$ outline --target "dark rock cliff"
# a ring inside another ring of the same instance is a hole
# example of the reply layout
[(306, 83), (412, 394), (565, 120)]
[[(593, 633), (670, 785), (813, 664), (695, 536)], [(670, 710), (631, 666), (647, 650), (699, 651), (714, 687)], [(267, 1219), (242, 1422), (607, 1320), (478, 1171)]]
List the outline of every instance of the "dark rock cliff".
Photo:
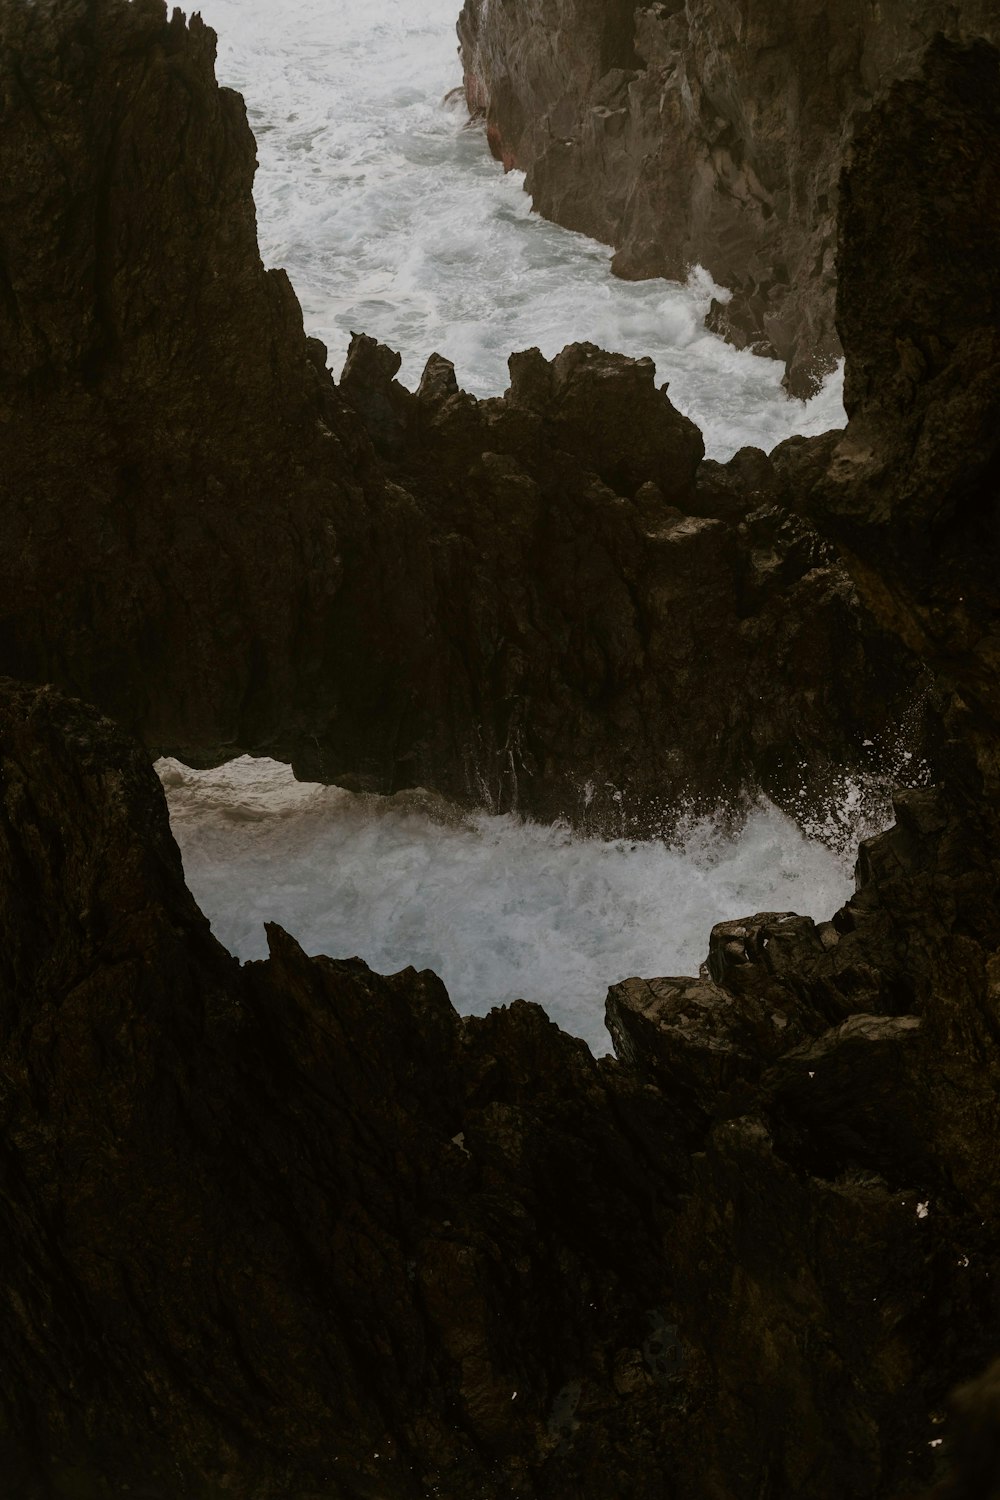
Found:
[(321, 644), (334, 626), (342, 565), (338, 552), (338, 505), (348, 473), (362, 496), (365, 444), (338, 406), (303, 332), (299, 307), (283, 272), (265, 272), (258, 255), (252, 195), (255, 151), (241, 98), (214, 83), (215, 33), (154, 1), (57, 0), (42, 5), (6, 4), (0, 9), (0, 527), (0, 651), (5, 669), (26, 677), (61, 681), (157, 742), (206, 754), (301, 733), (331, 701), (320, 672)]
[(11, 1497), (143, 1494), (337, 1496), (500, 1495), (573, 1432), (583, 1383), (594, 1412), (602, 1468), (613, 1476), (628, 1425), (612, 1381), (616, 1357), (652, 1391), (638, 1348), (656, 1332), (643, 1310), (663, 1297), (659, 1226), (673, 1193), (664, 1106), (523, 1004), (482, 1022), (461, 1022), (432, 974), (378, 978), (359, 963), (308, 959), (280, 929), (270, 931), (271, 959), (242, 969), (218, 946), (186, 890), (161, 791), (145, 757), (105, 720), (49, 691), (4, 685), (0, 715), (0, 984), (4, 1091), (0, 1216), (6, 1298), (0, 1316), (0, 1468)]
[(785, 360), (789, 389), (808, 395), (839, 353), (834, 313), (838, 178), (857, 112), (869, 106), (890, 80), (913, 72), (934, 31), (999, 38), (1000, 26), (994, 0), (891, 0), (875, 7), (857, 0), (745, 0), (739, 4), (694, 0), (639, 5), (593, 0), (466, 0), (459, 23), (467, 99), (474, 112), (485, 114), (491, 147), (506, 165), (527, 169), (527, 189), (540, 213), (615, 246), (614, 268), (624, 277), (683, 276), (697, 262), (734, 293), (730, 303), (712, 308), (711, 324), (734, 341)]
[[(49, 688), (0, 685), (0, 1470), (16, 1500), (222, 1496), (898, 1500), (921, 1491), (945, 1458), (939, 1494), (977, 1498), (995, 1489), (995, 1374), (972, 1381), (1000, 1347), (996, 1156), (1000, 1079), (997, 1023), (1000, 875), (995, 794), (999, 722), (990, 671), (997, 564), (996, 197), (991, 176), (1000, 157), (996, 52), (936, 46), (921, 79), (901, 86), (866, 121), (844, 189), (842, 322), (852, 419), (845, 435), (784, 445), (772, 464), (745, 454), (728, 472), (697, 467), (696, 439), (674, 421), (645, 370), (580, 349), (550, 365), (522, 356), (505, 403), (471, 403), (433, 360), (410, 398), (393, 385), (391, 356), (359, 339), (340, 392), (297, 363), (303, 431), (318, 420), (344, 448), (333, 476), (379, 524), (370, 533), (372, 612), (392, 599), (428, 548), (446, 574), (451, 559), (479, 559), (476, 526), (489, 478), (501, 522), (512, 490), (551, 483), (552, 465), (593, 473), (630, 514), (652, 504), (670, 536), (677, 525), (747, 513), (747, 493), (779, 494), (844, 543), (849, 564), (878, 621), (929, 655), (942, 676), (951, 744), (943, 786), (899, 797), (896, 828), (861, 848), (857, 894), (831, 922), (768, 912), (717, 927), (698, 979), (629, 980), (607, 1006), (618, 1059), (598, 1062), (523, 1001), (483, 1020), (459, 1020), (433, 975), (375, 976), (358, 962), (309, 959), (278, 928), (267, 962), (240, 967), (218, 946), (187, 890), (148, 754), (97, 713)], [(17, 353), (8, 420), (34, 435), (44, 483), (33, 516), (50, 528), (47, 553), (28, 524), (13, 532), (18, 558), (58, 556), (52, 461), (27, 394), (33, 349), (100, 350), (103, 337), (47, 313)], [(206, 41), (150, 7), (134, 7), (130, 47), (172, 66)], [(667, 418), (641, 445), (600, 429), (594, 382)], [(96, 403), (93, 430), (106, 443), (106, 377), (96, 365), (50, 399)], [(455, 552), (457, 475), (481, 474), (467, 550)], [(876, 237), (865, 231), (892, 203), (934, 232)], [(24, 27), (105, 17), (100, 4), (25, 11)], [(541, 482), (513, 467), (512, 430), (546, 448)], [(961, 1380), (954, 1452), (942, 1446), (949, 1390)], [(50, 588), (66, 661), (85, 659)], [(433, 491), (417, 483), (437, 454), (454, 454)], [(72, 116), (86, 92), (58, 85), (51, 93)], [(109, 565), (100, 576), (111, 594), (123, 575)], [(5, 102), (18, 95), (6, 51)]]
[[(365, 417), (398, 497), (431, 521), (433, 548), (420, 616), (427, 653), (418, 758), (408, 774), (442, 782), (434, 767), (464, 760), (467, 782), (489, 806), (518, 805), (547, 817), (568, 812), (625, 833), (668, 826), (672, 808), (715, 808), (741, 792), (748, 775), (788, 808), (823, 793), (837, 767), (858, 762), (860, 741), (873, 737), (871, 769), (903, 768), (903, 754), (921, 743), (920, 722), (905, 728), (929, 679), (864, 610), (836, 553), (790, 513), (782, 480), (762, 451), (745, 450), (725, 466), (701, 461), (701, 436), (655, 387), (653, 364), (574, 345), (549, 363), (535, 350), (511, 357), (511, 388), (503, 399), (478, 401), (457, 389), (452, 366), (436, 355), (414, 396), (391, 378), (399, 357), (359, 336), (352, 349), (339, 390)], [(455, 725), (473, 726), (465, 745), (455, 739)]]
[(507, 400), (476, 403), (434, 362), (416, 399), (392, 385), (391, 355), (359, 345), (338, 391), (282, 272), (265, 272), (257, 250), (251, 187), (256, 158), (241, 99), (214, 83), (214, 33), (151, 0), (65, 0), (36, 7), (6, 1), (0, 21), (0, 670), (79, 693), (157, 748), (199, 763), (250, 750), (285, 756), (307, 775), (383, 790), (425, 784), (464, 800), (647, 829), (683, 799), (710, 806), (761, 786), (791, 804), (874, 741), (885, 764), (914, 697), (915, 667), (866, 613), (830, 548), (780, 506), (782, 487), (762, 454), (744, 454), (726, 468), (701, 462), (701, 437), (656, 388), (652, 366), (576, 349), (554, 363), (519, 355)]
[(775, 453), (776, 466), (788, 477), (798, 507), (845, 549), (854, 578), (881, 620), (931, 664), (943, 669), (956, 691), (952, 709), (955, 735), (976, 748), (983, 785), (992, 797), (1000, 784), (995, 734), (1000, 718), (1000, 643), (996, 567), (1000, 544), (1000, 271), (1000, 77), (995, 49), (980, 42), (965, 49), (940, 40), (930, 48), (921, 79), (896, 85), (855, 141), (842, 195), (842, 274), (838, 298), (838, 321), (847, 357), (847, 428), (812, 447), (792, 440)]
[(899, 801), (897, 829), (862, 849), (860, 892), (829, 924), (773, 912), (716, 928), (701, 980), (631, 980), (610, 993), (608, 1015), (619, 1059), (598, 1062), (523, 1001), (481, 1020), (459, 1020), (433, 974), (373, 975), (361, 962), (306, 958), (289, 935), (271, 928), (269, 960), (240, 968), (216, 943), (186, 890), (161, 791), (143, 751), (92, 711), (47, 689), (0, 684), (0, 1226), (6, 1295), (0, 1314), (0, 1467), (16, 1500), (75, 1500), (81, 1496), (416, 1497), (714, 1496), (905, 1497), (931, 1476), (949, 1388), (977, 1371), (998, 1347), (995, 1137), (1000, 1069), (991, 1004), (1000, 902), (994, 846), (938, 792), (911, 792)]

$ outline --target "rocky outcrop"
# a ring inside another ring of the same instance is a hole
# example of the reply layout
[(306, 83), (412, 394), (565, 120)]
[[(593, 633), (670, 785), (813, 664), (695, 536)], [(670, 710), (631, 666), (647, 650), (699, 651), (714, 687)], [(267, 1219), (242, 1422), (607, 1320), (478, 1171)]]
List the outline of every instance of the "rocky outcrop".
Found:
[(793, 394), (809, 395), (840, 352), (834, 317), (838, 177), (858, 111), (868, 107), (892, 79), (913, 73), (933, 32), (998, 38), (997, 14), (991, 0), (893, 0), (875, 7), (852, 0), (752, 0), (739, 6), (692, 0), (638, 5), (591, 0), (533, 0), (528, 4), (466, 0), (459, 23), (467, 100), (474, 113), (485, 115), (491, 148), (506, 164), (527, 170), (526, 186), (539, 213), (615, 246), (614, 270), (625, 277), (684, 277), (692, 263), (701, 263), (733, 296), (712, 308), (709, 324), (735, 342), (786, 361), (786, 383)]
[(0, 668), (22, 678), (56, 682), (112, 714), (153, 748), (201, 764), (246, 750), (283, 756), (308, 776), (386, 791), (423, 784), (464, 800), (647, 830), (683, 801), (706, 806), (764, 788), (795, 808), (841, 764), (868, 763), (867, 739), (884, 765), (914, 696), (914, 666), (869, 620), (830, 548), (781, 508), (781, 486), (762, 454), (745, 453), (726, 468), (701, 462), (701, 437), (655, 386), (653, 366), (576, 348), (549, 365), (536, 354), (518, 355), (506, 399), (479, 403), (458, 391), (448, 363), (433, 360), (416, 397), (393, 385), (393, 355), (359, 340), (337, 389), (282, 273), (264, 271), (257, 250), (251, 192), (255, 155), (241, 100), (214, 83), (214, 34), (151, 0), (63, 0), (41, 7), (7, 4), (0, 15), (0, 137), (4, 152), (0, 236)]
[[(781, 481), (764, 453), (747, 449), (726, 465), (701, 462), (701, 436), (655, 387), (653, 364), (574, 345), (549, 363), (535, 349), (511, 357), (511, 387), (503, 399), (480, 401), (458, 390), (451, 365), (435, 355), (415, 396), (392, 379), (399, 357), (359, 336), (352, 347), (340, 389), (365, 419), (400, 503), (431, 518), (431, 548), (409, 555), (410, 572), (427, 568), (420, 585), (419, 665), (408, 670), (424, 689), (414, 708), (412, 780), (441, 784), (441, 765), (461, 768), (445, 788), (496, 807), (517, 806), (546, 817), (566, 815), (626, 834), (668, 826), (679, 808), (710, 810), (741, 797), (749, 779), (792, 810), (812, 803), (839, 768), (870, 755), (869, 769), (901, 769), (922, 732), (905, 724), (921, 693), (920, 671), (858, 608), (855, 590), (834, 552), (789, 513)], [(359, 758), (371, 741), (370, 726), (359, 722)]]
[(676, 1401), (656, 1402), (679, 1356), (650, 1320), (665, 1291), (658, 1247), (674, 1174), (665, 1151), (664, 1108), (525, 1004), (480, 1022), (460, 1022), (433, 974), (379, 978), (358, 962), (310, 961), (280, 929), (270, 930), (270, 960), (241, 969), (217, 944), (185, 888), (159, 785), (144, 755), (107, 721), (53, 693), (6, 683), (0, 692), (0, 1043), (3, 1059), (2, 1232), (6, 1297), (0, 1317), (0, 1459), (7, 1493), (20, 1500), (107, 1493), (368, 1496), (507, 1494), (541, 1467), (567, 1477), (581, 1467), (567, 1440), (579, 1430), (597, 1447), (592, 1495), (637, 1469), (628, 1451), (631, 1406), (614, 1387), (639, 1393), (635, 1421), (647, 1433), (677, 1425)]
[[(1000, 537), (1000, 282), (996, 250), (1000, 237), (1000, 76), (995, 48), (979, 43), (964, 49), (941, 40), (930, 48), (921, 80), (898, 84), (860, 132), (842, 191), (842, 274), (837, 313), (848, 362), (845, 386), (848, 426), (815, 446), (789, 442), (775, 452), (776, 465), (788, 478), (795, 505), (840, 544), (870, 608), (953, 684), (953, 738), (975, 746), (988, 797), (1000, 784), (995, 748), (1000, 702), (996, 576)], [(891, 232), (900, 219), (910, 227), (906, 236)]]
[[(893, 972), (885, 957), (893, 947), (935, 1057), (912, 1097), (920, 1112), (919, 1128), (939, 1131), (948, 1153), (948, 1188), (983, 1206), (977, 1227), (992, 1232), (996, 1167), (982, 1147), (996, 1129), (1000, 1082), (996, 1071), (997, 797), (1000, 787), (1000, 705), (997, 666), (997, 575), (1000, 562), (1000, 376), (997, 173), (1000, 160), (1000, 54), (982, 42), (960, 46), (938, 38), (928, 51), (920, 79), (897, 83), (859, 131), (842, 187), (841, 260), (838, 319), (847, 359), (847, 430), (810, 445), (787, 443), (774, 456), (801, 508), (842, 545), (854, 578), (877, 615), (940, 671), (949, 690), (946, 721), (951, 738), (944, 798), (915, 798), (895, 832), (876, 846), (876, 880), (904, 901), (878, 945), (880, 975)], [(947, 1469), (935, 1497), (993, 1495), (996, 1488), (996, 1371), (994, 1366), (956, 1394)], [(884, 1112), (886, 1141), (907, 1139), (909, 1129), (892, 1107)], [(922, 891), (910, 886), (911, 861), (929, 858), (931, 881)], [(981, 1316), (991, 1356), (997, 1351), (996, 1315), (992, 1300)], [(906, 1063), (894, 1091), (898, 1101), (909, 1094)], [(964, 1272), (974, 1260), (963, 1250), (955, 1262)], [(889, 232), (900, 220), (909, 226), (905, 237)]]

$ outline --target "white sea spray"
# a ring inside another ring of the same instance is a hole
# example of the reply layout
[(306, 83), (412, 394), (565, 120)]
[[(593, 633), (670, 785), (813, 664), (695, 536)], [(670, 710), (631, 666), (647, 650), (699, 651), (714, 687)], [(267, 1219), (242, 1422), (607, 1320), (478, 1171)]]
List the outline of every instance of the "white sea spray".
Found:
[(609, 1050), (602, 1011), (608, 985), (627, 976), (698, 973), (714, 922), (763, 910), (790, 910), (828, 919), (852, 891), (851, 859), (816, 840), (807, 840), (791, 820), (766, 803), (753, 810), (739, 834), (725, 834), (711, 818), (694, 819), (672, 842), (601, 840), (507, 816), (463, 812), (420, 791), (384, 798), (296, 782), (287, 766), (245, 757), (213, 771), (195, 772), (167, 759), (158, 763), (189, 884), (221, 941), (244, 960), (265, 955), (264, 921), (278, 921), (310, 952), (341, 958), (360, 956), (378, 972), (394, 972), (409, 964), (441, 974), (459, 1011), (476, 1015), (516, 998), (536, 999), (561, 1026), (586, 1040), (596, 1053)]

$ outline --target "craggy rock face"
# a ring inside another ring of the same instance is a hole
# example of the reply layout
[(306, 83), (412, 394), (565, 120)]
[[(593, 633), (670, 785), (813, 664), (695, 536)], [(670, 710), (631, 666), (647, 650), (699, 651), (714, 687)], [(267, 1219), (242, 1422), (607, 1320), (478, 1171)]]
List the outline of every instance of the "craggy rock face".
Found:
[[(806, 1495), (870, 1494), (884, 1468), (912, 1467), (890, 1444), (883, 1459), (877, 1423), (898, 1406), (898, 1374), (924, 1380), (914, 1341), (899, 1334), (902, 1307), (924, 1319), (920, 1340), (943, 1333), (933, 1272), (957, 1228), (937, 1198), (931, 1223), (917, 1216), (912, 1186), (933, 1183), (923, 1135), (884, 1181), (842, 1177), (841, 1157), (860, 1162), (889, 1103), (884, 1083), (841, 1152), (825, 1149), (823, 1109), (813, 1124), (797, 1051), (766, 1088), (694, 1103), (682, 1078), (661, 1091), (654, 1054), (599, 1064), (528, 1004), (462, 1023), (433, 975), (374, 976), (358, 961), (309, 960), (280, 929), (271, 929), (269, 961), (240, 968), (216, 945), (184, 886), (159, 787), (141, 752), (96, 715), (51, 691), (0, 686), (0, 1055), (4, 1074), (2, 1227), (8, 1297), (0, 1314), (0, 1459), (18, 1500), (140, 1489), (155, 1500), (191, 1495), (534, 1497), (687, 1494), (745, 1495), (768, 1469)], [(824, 1019), (798, 1003), (795, 1022), (831, 1054), (820, 1099), (828, 1111), (849, 1083)], [(907, 1443), (922, 1419), (911, 1384), (901, 1418)], [(791, 1134), (788, 1147), (771, 1142), (776, 1120)], [(769, 994), (770, 1032), (786, 1006)], [(875, 1060), (894, 1047), (878, 1032)]]
[(215, 85), (215, 33), (154, 1), (62, 0), (41, 5), (6, 3), (0, 10), (0, 281), (0, 550), (0, 655), (6, 670), (39, 680), (59, 680), (158, 742), (216, 756), (228, 746), (294, 735), (329, 697), (317, 681), (315, 644), (329, 629), (342, 566), (337, 546), (340, 473), (363, 472), (364, 442), (337, 407), (322, 365), (304, 337), (299, 307), (283, 272), (264, 272), (257, 249), (252, 196), (255, 150), (240, 97)]
[[(907, 746), (898, 730), (919, 694), (919, 670), (858, 611), (856, 594), (834, 553), (791, 516), (781, 483), (763, 452), (748, 449), (726, 465), (701, 462), (701, 436), (655, 387), (652, 366), (580, 344), (549, 362), (534, 349), (511, 357), (511, 387), (503, 399), (478, 401), (457, 389), (451, 364), (435, 355), (416, 396), (392, 380), (399, 358), (360, 337), (351, 350), (340, 390), (364, 417), (401, 504), (430, 517), (433, 541), (421, 612), (423, 639), (436, 653), (421, 669), (426, 686), (413, 761), (401, 770), (416, 782), (441, 778), (434, 766), (452, 763), (465, 775), (446, 784), (459, 797), (473, 791), (492, 807), (519, 806), (548, 818), (566, 814), (618, 833), (668, 827), (679, 806), (711, 809), (740, 795), (748, 776), (785, 805), (824, 789), (835, 766), (854, 762), (864, 738), (879, 740), (872, 764)], [(297, 764), (323, 774), (305, 746)], [(472, 726), (467, 740), (456, 739), (456, 727)]]
[(914, 71), (929, 37), (939, 28), (998, 39), (997, 12), (992, 0), (892, 0), (876, 7), (847, 0), (746, 0), (741, 4), (691, 0), (635, 6), (592, 0), (533, 0), (520, 4), (466, 0), (459, 23), (467, 99), (474, 113), (485, 114), (491, 147), (506, 165), (527, 169), (527, 188), (541, 214), (616, 246), (615, 268), (623, 277), (684, 276), (692, 263), (701, 263), (735, 296), (714, 309), (709, 323), (735, 342), (784, 359), (792, 393), (808, 395), (839, 353), (834, 318), (838, 178), (856, 114), (892, 79)]
[(246, 750), (287, 756), (304, 774), (383, 791), (424, 784), (463, 800), (647, 831), (683, 801), (710, 807), (763, 787), (794, 807), (800, 790), (821, 791), (832, 766), (856, 763), (865, 740), (887, 747), (914, 700), (914, 666), (867, 618), (833, 552), (782, 508), (782, 488), (762, 455), (746, 454), (726, 468), (701, 462), (701, 437), (656, 387), (652, 365), (577, 347), (549, 365), (531, 352), (516, 357), (507, 399), (478, 403), (458, 392), (447, 361), (434, 361), (416, 398), (393, 385), (394, 356), (359, 340), (337, 390), (282, 272), (264, 272), (257, 250), (251, 194), (255, 152), (241, 100), (214, 83), (214, 34), (149, 2), (6, 6), (0, 13), (0, 279), (8, 291), (0, 301), (0, 668), (24, 678), (56, 682), (102, 707), (154, 747), (202, 764)]
[(53, 692), (0, 683), (0, 1067), (3, 1076), (0, 1216), (7, 1296), (0, 1312), (0, 1464), (17, 1500), (64, 1500), (138, 1490), (155, 1500), (192, 1496), (468, 1497), (746, 1496), (764, 1485), (807, 1500), (910, 1496), (930, 1471), (947, 1389), (986, 1362), (996, 1345), (998, 1055), (985, 995), (1000, 909), (995, 858), (935, 792), (909, 793), (896, 828), (863, 850), (860, 894), (829, 924), (772, 912), (715, 929), (705, 979), (630, 981), (610, 993), (609, 1020), (621, 1061), (598, 1062), (523, 1001), (481, 1020), (459, 1020), (432, 974), (375, 975), (357, 960), (310, 959), (276, 927), (267, 962), (240, 967), (217, 945), (185, 888), (161, 792), (143, 752), (92, 711)]
[(981, 43), (964, 48), (940, 40), (930, 49), (921, 80), (897, 84), (860, 129), (843, 189), (841, 280), (837, 316), (847, 355), (846, 402), (850, 418), (846, 431), (827, 439), (827, 452), (791, 441), (775, 452), (777, 467), (788, 476), (798, 507), (844, 547), (856, 581), (876, 615), (944, 674), (958, 693), (953, 709), (954, 734), (976, 744), (980, 771), (992, 793), (1000, 784), (994, 736), (1000, 719), (1000, 639), (997, 604), (997, 570), (1000, 559), (1000, 122), (1000, 78), (996, 50)]
[[(523, 1003), (487, 1021), (461, 1023), (432, 974), (378, 978), (357, 961), (308, 960), (280, 929), (271, 930), (271, 959), (242, 969), (215, 942), (186, 889), (158, 783), (143, 754), (107, 721), (53, 693), (6, 683), (0, 689), (0, 1044), (2, 1057), (4, 1305), (0, 1315), (0, 1460), (8, 1493), (19, 1498), (121, 1493), (128, 1483), (157, 1500), (185, 1494), (404, 1496), (503, 1492), (522, 1465), (556, 1453), (586, 1384), (609, 1433), (628, 1415), (611, 1386), (615, 1357), (634, 1359), (641, 1389), (655, 1389), (639, 1350), (664, 1289), (648, 1169), (634, 1158), (628, 1119), (647, 1136), (665, 1203), (672, 1192), (661, 1105), (598, 1066), (584, 1048)], [(562, 1387), (577, 1380), (576, 1397), (565, 1396), (550, 1437), (545, 1423)], [(614, 1441), (598, 1465), (613, 1484)], [(645, 1421), (677, 1423), (676, 1409)]]

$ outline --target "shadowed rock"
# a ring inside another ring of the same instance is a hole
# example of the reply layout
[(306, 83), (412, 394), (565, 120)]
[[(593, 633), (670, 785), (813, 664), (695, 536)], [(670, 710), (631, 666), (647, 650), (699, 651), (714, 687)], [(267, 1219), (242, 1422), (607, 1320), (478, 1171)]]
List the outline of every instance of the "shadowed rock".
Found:
[[(144, 756), (105, 720), (49, 691), (4, 684), (0, 695), (0, 1048), (5, 1079), (2, 1220), (8, 1298), (0, 1318), (0, 1456), (6, 1483), (19, 1500), (140, 1485), (149, 1496), (220, 1493), (391, 1495), (502, 1493), (523, 1469), (561, 1463), (547, 1423), (561, 1387), (575, 1379), (588, 1404), (571, 1425), (610, 1432), (628, 1417), (612, 1383), (615, 1359), (639, 1359), (639, 1386), (656, 1387), (636, 1349), (649, 1332), (645, 1311), (665, 1296), (649, 1170), (672, 1196), (660, 1105), (525, 1004), (478, 1022), (460, 1022), (434, 975), (375, 976), (359, 961), (309, 960), (280, 928), (269, 929), (270, 959), (241, 969), (217, 944), (185, 888), (159, 785)], [(602, 1483), (616, 1485), (616, 1439), (596, 1438)], [(678, 1419), (675, 1406), (656, 1413), (647, 1398), (644, 1422), (657, 1431)]]
[[(623, 1061), (598, 1061), (523, 1001), (480, 1020), (458, 1018), (437, 978), (410, 970), (382, 979), (357, 960), (309, 959), (281, 929), (269, 928), (269, 959), (240, 967), (217, 945), (185, 887), (161, 792), (143, 752), (90, 710), (45, 690), (0, 686), (0, 1065), (4, 1076), (1, 1217), (8, 1297), (0, 1316), (0, 1461), (18, 1500), (141, 1490), (153, 1500), (218, 1493), (366, 1497), (562, 1496), (746, 1494), (765, 1481), (797, 1497), (906, 1495), (929, 1469), (925, 1434), (951, 1383), (987, 1356), (995, 1269), (996, 1043), (977, 1005), (978, 973), (996, 922), (996, 882), (953, 817), (915, 845), (904, 821), (870, 863), (870, 883), (833, 923), (841, 939), (831, 950), (798, 921), (790, 949), (772, 964), (773, 939), (736, 955), (734, 925), (760, 932), (781, 919), (725, 925), (712, 945), (729, 956), (713, 982), (649, 981), (650, 992), (679, 999), (632, 1029), (622, 1006), (640, 985), (623, 985), (611, 1028)], [(908, 974), (910, 1013), (878, 1012), (879, 967)], [(953, 887), (941, 852), (951, 839), (969, 879)], [(819, 984), (798, 954), (838, 958)], [(898, 947), (909, 910), (920, 911), (920, 935)], [(830, 1026), (825, 1010), (832, 991), (847, 1019)], [(936, 918), (930, 891), (952, 903)]]
[(340, 523), (347, 500), (364, 516), (369, 445), (355, 418), (337, 399), (324, 369), (325, 350), (304, 336), (300, 309), (283, 271), (266, 272), (258, 255), (252, 195), (255, 149), (241, 98), (214, 82), (215, 33), (152, 0), (18, 4), (0, 7), (0, 288), (0, 659), (5, 670), (79, 691), (156, 744), (211, 761), (237, 746), (286, 745), (331, 714), (338, 695), (324, 668), (322, 643), (336, 627), (344, 564)]
[[(947, 676), (959, 694), (951, 709), (955, 738), (969, 740), (980, 724), (979, 774), (998, 784), (994, 726), (1000, 721), (1000, 665), (996, 579), (1000, 545), (1000, 277), (996, 248), (1000, 240), (1000, 79), (996, 50), (980, 42), (964, 49), (940, 40), (929, 51), (922, 80), (897, 84), (860, 131), (843, 189), (842, 272), (837, 317), (849, 363), (845, 389), (849, 426), (813, 448), (793, 441), (776, 450), (777, 465), (789, 478), (796, 505), (844, 547), (854, 578), (876, 615)], [(891, 232), (900, 219), (910, 227), (905, 236)]]
[[(720, 802), (739, 805), (748, 786), (761, 787), (793, 811), (827, 792), (835, 767), (865, 760), (864, 739), (879, 740), (871, 766), (904, 742), (899, 729), (924, 687), (919, 673), (886, 634), (871, 631), (836, 555), (789, 514), (782, 483), (764, 453), (746, 449), (726, 465), (703, 462), (701, 436), (656, 384), (653, 363), (574, 344), (549, 362), (535, 348), (511, 356), (511, 386), (503, 398), (479, 400), (457, 389), (450, 365), (434, 356), (415, 397), (393, 379), (399, 357), (360, 336), (352, 344), (340, 389), (363, 418), (401, 501), (433, 523), (428, 562), (411, 553), (410, 569), (429, 568), (421, 593), (422, 631), (436, 653), (418, 668), (424, 678), (417, 743), (403, 775), (441, 785), (444, 766), (448, 791), (547, 817), (566, 816), (615, 833), (667, 830), (681, 805), (714, 811)], [(304, 745), (296, 763), (322, 776), (324, 762)]]

